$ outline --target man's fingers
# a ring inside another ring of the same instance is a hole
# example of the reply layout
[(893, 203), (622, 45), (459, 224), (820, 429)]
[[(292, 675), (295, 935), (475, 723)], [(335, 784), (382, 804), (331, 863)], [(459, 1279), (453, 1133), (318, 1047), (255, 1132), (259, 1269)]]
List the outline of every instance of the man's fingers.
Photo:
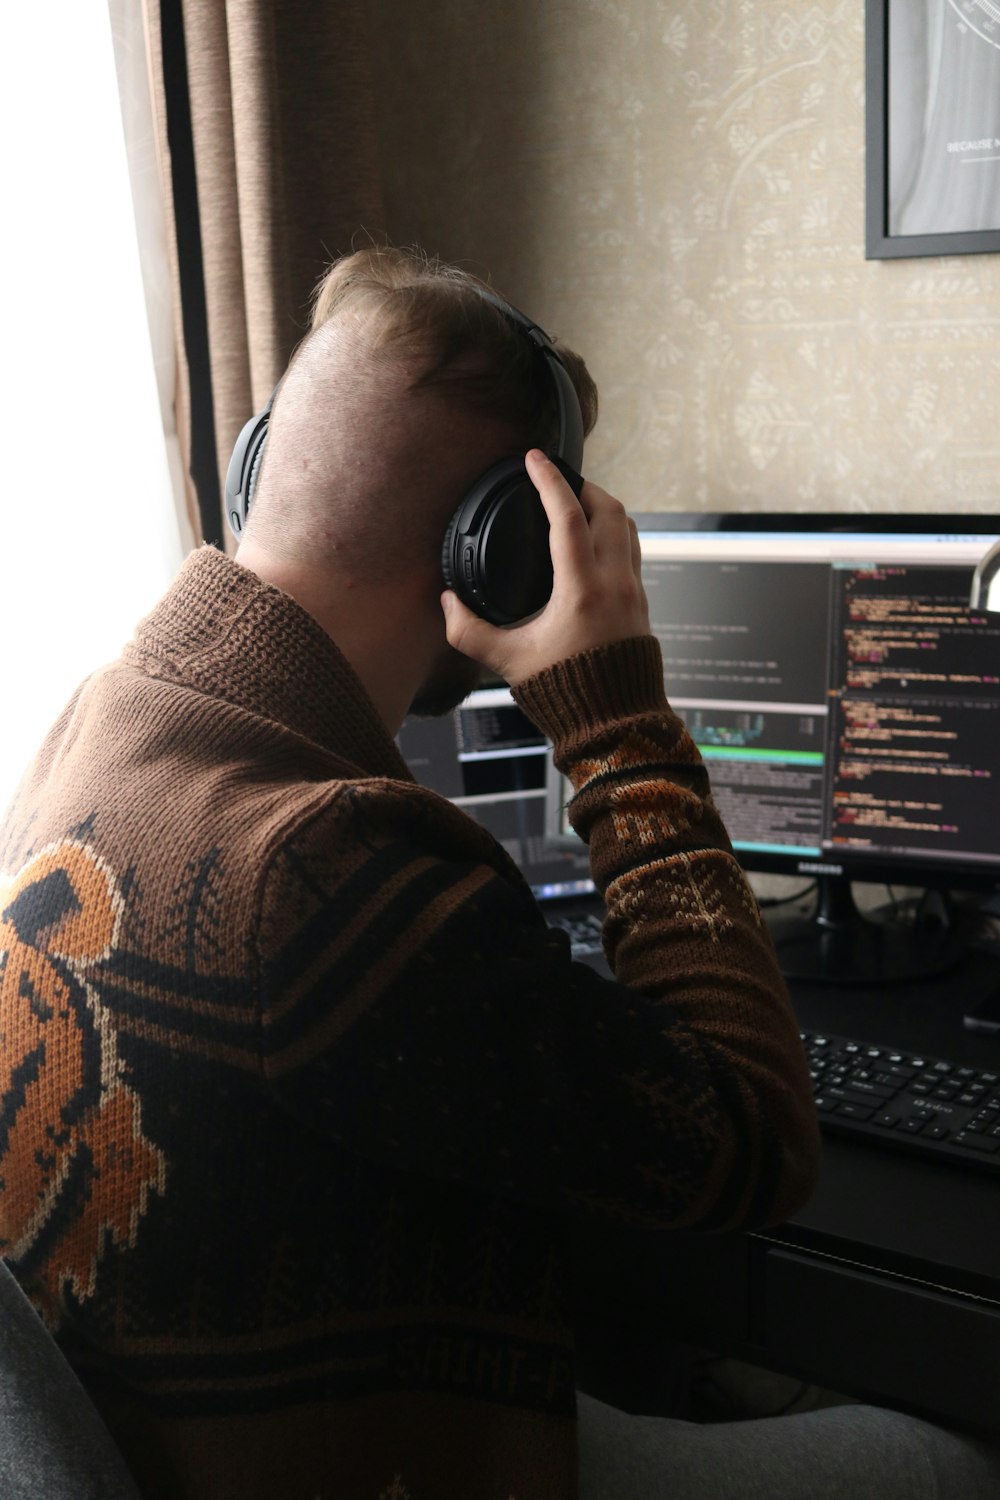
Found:
[(550, 546), (554, 568), (558, 568), (561, 557), (567, 557), (571, 562), (579, 559), (590, 546), (589, 533), (586, 516), (568, 483), (555, 465), (537, 448), (526, 453), (525, 464), (528, 475), (537, 490), (550, 524)]
[(551, 510), (557, 513), (570, 513), (578, 507), (578, 501), (564, 476), (552, 461), (539, 449), (530, 449), (525, 456), (525, 467), (532, 482), (542, 498), (551, 521)]
[(441, 594), (441, 602), (445, 617), (445, 628), (447, 641), (454, 649), (495, 670), (492, 659), (503, 644), (503, 632), (478, 616), (450, 589)]
[(629, 518), (631, 560), (633, 571), (637, 577), (641, 577), (641, 545), (635, 520)]
[(587, 495), (589, 524), (596, 558), (602, 563), (631, 568), (631, 542), (630, 519), (622, 503), (596, 486), (587, 485), (584, 492), (591, 491)]

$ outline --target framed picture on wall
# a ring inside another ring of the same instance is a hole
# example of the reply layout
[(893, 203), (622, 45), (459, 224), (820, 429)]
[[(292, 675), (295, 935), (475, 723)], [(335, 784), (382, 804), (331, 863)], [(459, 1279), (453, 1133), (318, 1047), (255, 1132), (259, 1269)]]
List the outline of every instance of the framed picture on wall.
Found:
[(866, 259), (1000, 251), (1000, 0), (866, 0)]

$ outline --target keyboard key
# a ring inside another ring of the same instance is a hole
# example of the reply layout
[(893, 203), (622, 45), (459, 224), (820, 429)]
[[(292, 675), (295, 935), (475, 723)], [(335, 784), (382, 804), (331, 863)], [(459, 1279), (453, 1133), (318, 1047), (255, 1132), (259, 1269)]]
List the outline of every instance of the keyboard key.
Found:
[(978, 1151), (994, 1153), (1000, 1150), (1000, 1141), (989, 1136), (977, 1135), (963, 1131), (954, 1136), (954, 1144), (972, 1148)]
[(841, 1102), (837, 1107), (836, 1112), (838, 1116), (843, 1116), (854, 1119), (866, 1121), (870, 1119), (874, 1113), (874, 1109), (852, 1102)]
[(827, 1096), (846, 1102), (858, 1104), (869, 1104), (873, 1107), (877, 1107), (884, 1101), (893, 1097), (895, 1091), (879, 1089), (878, 1087), (852, 1083), (846, 1086), (830, 1085), (823, 1090)]

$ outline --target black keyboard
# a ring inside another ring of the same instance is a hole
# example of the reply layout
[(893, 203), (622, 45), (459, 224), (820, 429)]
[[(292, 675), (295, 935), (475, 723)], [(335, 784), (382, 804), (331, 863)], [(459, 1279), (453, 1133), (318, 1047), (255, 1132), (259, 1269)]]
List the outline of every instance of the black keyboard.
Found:
[(573, 958), (582, 958), (603, 953), (602, 936), (604, 909), (584, 909), (576, 908), (571, 911), (545, 913), (548, 925), (565, 931), (569, 937)]
[(815, 1101), (822, 1129), (918, 1153), (928, 1158), (993, 1170), (1000, 1169), (1000, 1073), (963, 1066), (949, 1061), (825, 1033), (802, 1032), (811, 1072)]

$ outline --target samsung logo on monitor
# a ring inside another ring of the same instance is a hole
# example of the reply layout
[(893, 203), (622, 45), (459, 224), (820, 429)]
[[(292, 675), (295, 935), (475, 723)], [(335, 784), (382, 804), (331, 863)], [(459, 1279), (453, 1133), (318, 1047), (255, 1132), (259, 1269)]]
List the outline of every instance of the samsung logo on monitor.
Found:
[(844, 871), (842, 866), (838, 865), (809, 862), (802, 861), (796, 865), (798, 873), (824, 875), (843, 875)]

